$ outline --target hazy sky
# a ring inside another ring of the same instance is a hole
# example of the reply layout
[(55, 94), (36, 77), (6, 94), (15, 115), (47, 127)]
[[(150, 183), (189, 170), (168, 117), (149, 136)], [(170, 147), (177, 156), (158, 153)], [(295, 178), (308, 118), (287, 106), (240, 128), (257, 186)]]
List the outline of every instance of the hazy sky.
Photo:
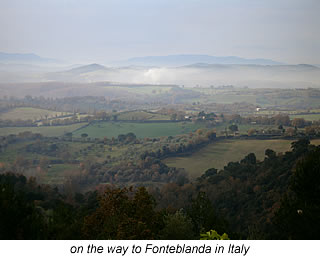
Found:
[(74, 62), (105, 62), (139, 56), (178, 54), (206, 54), (218, 56), (227, 56), (231, 55), (250, 58), (267, 58), (289, 63), (309, 63), (320, 64), (320, 0), (314, 0), (133, 0), (0, 0), (0, 52), (35, 53), (42, 56), (61, 59)]

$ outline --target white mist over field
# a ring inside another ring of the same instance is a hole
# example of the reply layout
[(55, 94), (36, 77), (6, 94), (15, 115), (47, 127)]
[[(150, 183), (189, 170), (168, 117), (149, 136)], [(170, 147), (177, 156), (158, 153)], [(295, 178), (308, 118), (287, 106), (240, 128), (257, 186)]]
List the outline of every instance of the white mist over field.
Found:
[(263, 88), (316, 88), (320, 87), (320, 68), (309, 65), (220, 65), (199, 64), (179, 67), (118, 67), (106, 67), (96, 64), (81, 66), (71, 69), (55, 68), (50, 71), (37, 70), (35, 69), (27, 72), (7, 69), (0, 71), (0, 83), (45, 82), (85, 83), (102, 82), (109, 82), (127, 84), (156, 84), (177, 85), (190, 88), (197, 87), (206, 87), (226, 85), (232, 85), (236, 87)]

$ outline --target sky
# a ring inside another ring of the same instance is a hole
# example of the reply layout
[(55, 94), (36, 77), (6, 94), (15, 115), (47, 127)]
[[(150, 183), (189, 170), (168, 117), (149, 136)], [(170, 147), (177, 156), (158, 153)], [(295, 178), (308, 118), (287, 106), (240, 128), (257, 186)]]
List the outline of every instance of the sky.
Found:
[(107, 64), (108, 62), (122, 60), (134, 57), (180, 54), (204, 54), (216, 56), (237, 56), (247, 58), (264, 58), (292, 64), (306, 63), (313, 64), (320, 64), (320, 0), (314, 0), (0, 0), (0, 52), (17, 53), (34, 53), (44, 57), (54, 58), (70, 62), (97, 62)]

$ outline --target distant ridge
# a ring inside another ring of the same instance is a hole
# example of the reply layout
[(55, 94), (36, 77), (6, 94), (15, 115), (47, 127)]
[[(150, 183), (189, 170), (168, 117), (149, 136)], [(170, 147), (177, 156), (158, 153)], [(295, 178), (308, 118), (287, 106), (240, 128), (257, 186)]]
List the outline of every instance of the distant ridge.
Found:
[(298, 64), (297, 66), (308, 68), (313, 69), (319, 69), (319, 67), (315, 65), (307, 64)]
[(72, 69), (67, 72), (76, 73), (81, 73), (79, 74), (93, 72), (95, 71), (106, 70), (108, 69), (104, 66), (99, 64), (93, 63), (95, 64), (91, 64), (78, 67)]
[(233, 56), (221, 56), (198, 55), (194, 55), (185, 54), (181, 55), (156, 56), (137, 57), (133, 58), (121, 62), (124, 64), (131, 65), (154, 66), (184, 66), (192, 64), (234, 64), (241, 65), (239, 64), (248, 65), (252, 64), (257, 65), (282, 65), (283, 63), (267, 59), (249, 59)]
[(8, 53), (0, 52), (0, 62), (5, 63), (32, 63), (30, 64), (37, 63), (41, 64), (48, 63), (61, 63), (61, 61), (54, 59), (47, 58), (41, 57), (35, 54), (31, 53), (22, 54), (20, 53)]
[(223, 68), (227, 69), (236, 68), (250, 68), (254, 69), (255, 68), (259, 68), (265, 70), (271, 69), (274, 70), (279, 70), (283, 69), (290, 70), (301, 70), (299, 71), (308, 70), (319, 70), (319, 67), (318, 67), (314, 65), (307, 64), (287, 65), (270, 65), (250, 64), (218, 64), (198, 63), (194, 63), (196, 64), (185, 65), (187, 66), (182, 66), (179, 68), (200, 68), (198, 69), (205, 68), (218, 68), (216, 69)]

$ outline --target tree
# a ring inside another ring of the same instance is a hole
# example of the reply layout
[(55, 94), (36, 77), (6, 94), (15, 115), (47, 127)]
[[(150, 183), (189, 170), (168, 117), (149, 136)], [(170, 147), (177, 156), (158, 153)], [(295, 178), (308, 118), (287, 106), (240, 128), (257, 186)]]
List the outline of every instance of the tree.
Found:
[(305, 131), (307, 135), (318, 135), (320, 132), (320, 127), (318, 126), (309, 126), (305, 128)]
[(256, 134), (256, 130), (252, 128), (248, 130), (248, 136), (252, 136)]
[(241, 163), (250, 164), (256, 164), (256, 157), (254, 153), (250, 153), (246, 156), (245, 157), (245, 158), (241, 160)]
[(201, 118), (205, 117), (206, 115), (207, 114), (203, 111), (202, 111), (198, 113), (198, 117)]
[(72, 132), (69, 132), (65, 134), (66, 137), (72, 141), (72, 136), (73, 136)]
[(199, 192), (196, 199), (192, 201), (191, 207), (187, 208), (187, 213), (190, 217), (192, 220), (194, 227), (195, 232), (196, 234), (200, 234), (200, 232), (204, 232), (206, 230), (213, 228), (221, 232), (221, 231), (225, 229), (225, 223), (220, 219), (216, 216), (215, 211), (212, 205), (212, 204), (207, 196), (204, 192)]
[(174, 214), (169, 214), (166, 216), (164, 216), (164, 227), (161, 231), (160, 233), (160, 237), (161, 239), (170, 240), (179, 240), (194, 239), (197, 237), (194, 232), (192, 220), (181, 210), (177, 210)]
[(234, 124), (233, 124), (229, 126), (229, 130), (233, 132), (237, 132), (238, 130), (238, 126)]
[(126, 138), (127, 137), (123, 134), (120, 134), (120, 136), (119, 134), (117, 138), (120, 143), (124, 142)]
[(271, 159), (276, 157), (276, 152), (274, 152), (274, 151), (270, 149), (266, 149), (265, 151), (265, 155), (270, 159)]
[(206, 170), (204, 174), (202, 175), (204, 178), (216, 175), (218, 172), (218, 170), (214, 168), (209, 168), (211, 169)]
[(155, 203), (153, 197), (148, 193), (144, 187), (140, 187), (134, 194), (132, 199), (133, 188), (117, 188), (115, 189), (107, 188), (104, 194), (100, 197), (99, 206), (93, 213), (85, 218), (83, 229), (84, 237), (90, 239), (154, 239), (161, 223), (161, 219), (159, 215), (155, 210)]
[(219, 235), (215, 230), (211, 230), (205, 233), (201, 234), (200, 235), (200, 240), (230, 240), (227, 234), (225, 232), (223, 235)]
[(88, 136), (88, 134), (86, 133), (82, 133), (81, 135), (82, 139), (86, 139)]
[(126, 142), (128, 143), (132, 142), (136, 140), (136, 135), (133, 133), (131, 132), (127, 134), (126, 137)]
[(287, 115), (283, 115), (279, 114), (274, 117), (275, 123), (274, 121), (275, 125), (280, 125), (289, 126), (290, 124), (290, 117)]
[(294, 136), (296, 133), (295, 129), (291, 128), (287, 128), (285, 131), (285, 135), (288, 136)]
[(177, 119), (177, 115), (178, 114), (174, 113), (170, 116), (170, 120), (172, 121), (176, 121)]
[(304, 127), (306, 123), (304, 119), (305, 118), (294, 118), (292, 121), (292, 126), (299, 128), (303, 128)]
[(277, 232), (276, 236), (281, 239), (319, 239), (320, 229), (320, 196), (319, 198), (320, 190), (320, 147), (310, 153), (302, 160), (298, 162), (287, 194), (283, 197), (280, 209), (277, 212), (273, 220), (273, 222), (276, 227)]
[(0, 239), (45, 239), (45, 224), (44, 219), (40, 211), (36, 209), (35, 205), (31, 199), (33, 197), (39, 199), (36, 195), (29, 192), (29, 195), (26, 191), (27, 179), (21, 175), (15, 175), (11, 173), (8, 173), (4, 175), (0, 175)]
[(199, 129), (196, 130), (196, 134), (199, 135), (203, 135), (204, 131), (204, 130), (199, 128)]
[(213, 130), (209, 131), (211, 130), (207, 131), (205, 136), (210, 140), (214, 140), (216, 137), (216, 131)]
[(291, 147), (292, 149), (295, 153), (300, 155), (301, 154), (306, 153), (304, 152), (308, 151), (309, 143), (310, 145), (310, 140), (308, 138), (304, 138), (302, 139), (298, 139), (300, 140), (291, 143)]

